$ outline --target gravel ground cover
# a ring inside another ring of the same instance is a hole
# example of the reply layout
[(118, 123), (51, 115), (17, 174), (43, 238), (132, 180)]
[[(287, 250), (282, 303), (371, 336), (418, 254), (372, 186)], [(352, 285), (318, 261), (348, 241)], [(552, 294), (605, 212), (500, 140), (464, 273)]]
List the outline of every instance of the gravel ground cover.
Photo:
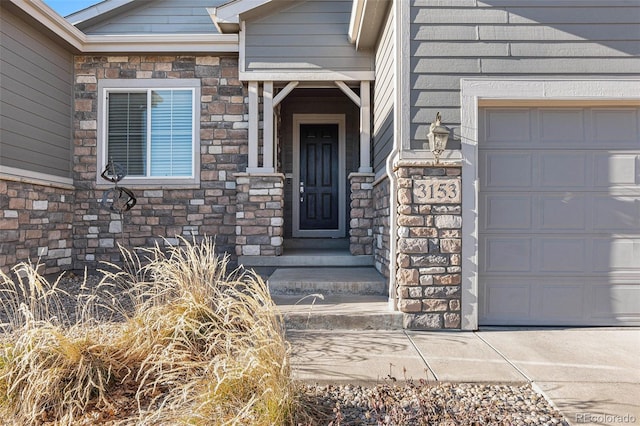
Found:
[(522, 425), (568, 425), (564, 417), (528, 385), (515, 386), (511, 385), (448, 383), (433, 384), (429, 383), (408, 381), (404, 384), (386, 384), (369, 387), (345, 385), (335, 386), (306, 385), (305, 396), (329, 413), (323, 424), (336, 425)]
[[(301, 425), (326, 425), (330, 426), (363, 425), (395, 425), (400, 426), (423, 425), (461, 425), (568, 425), (565, 418), (528, 385), (511, 385), (425, 382), (421, 381), (409, 381), (367, 386), (343, 385), (321, 385), (301, 384), (301, 396), (303, 404), (308, 410)], [(66, 309), (69, 321), (74, 321), (83, 299), (76, 297), (80, 294), (91, 294), (98, 285), (101, 276), (66, 273), (57, 285), (65, 293), (61, 299)], [(6, 322), (6, 314), (0, 309), (0, 323)], [(105, 310), (102, 314), (106, 315), (108, 320), (118, 320)], [(101, 317), (101, 312), (96, 312), (97, 316)]]

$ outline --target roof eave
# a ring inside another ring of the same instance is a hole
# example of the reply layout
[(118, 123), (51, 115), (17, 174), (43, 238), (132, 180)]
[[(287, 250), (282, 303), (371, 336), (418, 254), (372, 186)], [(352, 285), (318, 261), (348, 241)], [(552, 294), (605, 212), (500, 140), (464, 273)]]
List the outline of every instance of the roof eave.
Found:
[(156, 34), (152, 35), (89, 35), (83, 47), (83, 53), (107, 53), (111, 52), (128, 53), (152, 53), (175, 52), (204, 53), (237, 53), (239, 49), (239, 38), (237, 34)]
[(154, 53), (172, 52), (205, 53), (237, 53), (239, 49), (239, 38), (237, 34), (178, 34), (112, 35), (86, 35), (58, 14), (41, 0), (8, 0), (36, 20), (63, 40), (77, 53), (141, 53), (145, 52)]
[(108, 12), (110, 12), (120, 7), (136, 1), (137, 0), (106, 0), (71, 14), (65, 18), (73, 25), (77, 25), (95, 18)]
[(356, 49), (369, 49), (374, 47), (383, 25), (389, 6), (393, 0), (353, 0), (353, 2), (348, 35), (351, 43), (355, 44)]
[(212, 21), (218, 30), (222, 33), (238, 33), (240, 29), (240, 15), (265, 4), (272, 2), (272, 0), (235, 0), (220, 6), (206, 8)]
[(84, 43), (86, 39), (86, 35), (81, 31), (72, 25), (41, 0), (8, 0), (12, 3), (33, 18), (42, 24), (46, 28), (51, 31), (61, 39), (72, 47), (75, 51), (81, 51)]

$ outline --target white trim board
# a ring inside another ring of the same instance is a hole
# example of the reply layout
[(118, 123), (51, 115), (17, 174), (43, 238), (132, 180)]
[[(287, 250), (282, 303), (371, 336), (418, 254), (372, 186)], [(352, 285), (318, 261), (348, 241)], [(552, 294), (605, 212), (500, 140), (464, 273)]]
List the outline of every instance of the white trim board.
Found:
[[(352, 82), (371, 81), (375, 80), (375, 71), (333, 71), (321, 70), (317, 71), (305, 70), (249, 71), (243, 71), (244, 64), (240, 69), (238, 78), (242, 81), (263, 81), (286, 82), (294, 81), (325, 82), (330, 82), (333, 86), (335, 81), (347, 81)], [(240, 54), (243, 54), (244, 49), (240, 49)]]
[[(341, 238), (346, 235), (346, 138), (346, 118), (344, 114), (293, 114), (293, 175), (292, 198), (292, 236), (298, 238), (310, 237)], [(339, 223), (338, 230), (300, 230), (300, 203), (297, 201), (299, 197), (300, 173), (300, 124), (338, 124), (339, 156), (339, 195), (339, 206), (338, 204)]]
[(461, 329), (466, 330), (474, 330), (478, 328), (478, 195), (479, 188), (478, 153), (478, 127), (479, 105), (485, 101), (492, 100), (513, 101), (514, 105), (523, 101), (581, 101), (587, 104), (591, 102), (612, 101), (629, 102), (640, 98), (640, 79), (525, 79), (521, 78), (507, 79), (474, 79), (461, 79), (461, 131), (462, 153), (462, 215), (463, 219), (462, 232), (462, 278)]
[(72, 190), (74, 189), (74, 184), (72, 178), (63, 177), (45, 173), (38, 172), (6, 166), (0, 165), (0, 180), (7, 180), (27, 183), (37, 185), (56, 187)]

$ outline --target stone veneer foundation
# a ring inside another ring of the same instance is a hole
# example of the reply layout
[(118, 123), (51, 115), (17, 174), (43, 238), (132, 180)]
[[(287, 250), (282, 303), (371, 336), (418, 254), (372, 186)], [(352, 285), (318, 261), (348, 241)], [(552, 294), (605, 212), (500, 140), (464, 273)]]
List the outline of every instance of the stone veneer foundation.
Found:
[(373, 225), (375, 213), (373, 203), (373, 183), (375, 175), (371, 173), (351, 173), (348, 177), (350, 184), (351, 191), (350, 198), (350, 228), (349, 232), (350, 238), (350, 253), (353, 255), (369, 255), (373, 254)]
[[(74, 229), (75, 267), (95, 267), (99, 261), (119, 261), (118, 241), (129, 247), (148, 246), (167, 238), (169, 243), (176, 242), (175, 236), (215, 236), (217, 251), (235, 253), (236, 197), (236, 185), (234, 174), (245, 170), (247, 162), (247, 135), (248, 121), (245, 89), (238, 78), (238, 59), (233, 57), (201, 56), (75, 56), (74, 179), (76, 190)], [(200, 183), (181, 187), (163, 187), (151, 185), (132, 188), (138, 200), (136, 207), (125, 214), (124, 221), (100, 207), (99, 201), (106, 186), (96, 186), (96, 174), (105, 166), (96, 164), (97, 136), (97, 82), (102, 79), (196, 79), (201, 80), (200, 119)]]
[(390, 240), (390, 184), (389, 178), (385, 176), (374, 183), (373, 193), (374, 213), (373, 227), (374, 245), (373, 251), (375, 266), (380, 273), (387, 278), (389, 278)]
[(284, 175), (279, 173), (271, 174), (256, 174), (238, 173), (236, 177), (237, 186), (236, 205), (236, 220), (235, 233), (236, 248), (235, 253), (239, 256), (278, 256), (283, 254), (284, 210)]
[(6, 273), (19, 262), (38, 262), (41, 266), (38, 271), (42, 274), (56, 274), (71, 267), (72, 263), (72, 229), (74, 205), (74, 189), (63, 185), (44, 185), (26, 181), (0, 180), (0, 209), (2, 213), (0, 220), (0, 269)]
[[(404, 327), (412, 329), (456, 329), (461, 327), (461, 233), (462, 223), (460, 193), (460, 178), (461, 170), (460, 166), (450, 167), (431, 166), (427, 167), (400, 166), (397, 171), (398, 194), (397, 237), (397, 265), (396, 282), (398, 290), (398, 308), (404, 315)], [(424, 201), (434, 197), (440, 197), (439, 201)]]

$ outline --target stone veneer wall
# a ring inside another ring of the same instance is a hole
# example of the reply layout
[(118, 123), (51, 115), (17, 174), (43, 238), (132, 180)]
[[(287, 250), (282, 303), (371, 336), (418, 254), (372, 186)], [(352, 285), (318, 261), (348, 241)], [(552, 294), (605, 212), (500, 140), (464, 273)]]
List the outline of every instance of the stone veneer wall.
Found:
[(0, 218), (0, 269), (6, 273), (19, 262), (28, 261), (34, 262), (38, 261), (44, 266), (38, 271), (42, 274), (56, 274), (71, 267), (72, 263), (72, 229), (74, 205), (74, 191), (70, 188), (7, 180), (0, 180), (0, 208), (3, 212)]
[[(124, 244), (131, 246), (149, 246), (165, 237), (173, 239), (178, 235), (215, 236), (218, 252), (235, 253), (236, 184), (234, 174), (247, 168), (247, 118), (246, 91), (238, 77), (238, 59), (234, 57), (200, 56), (90, 56), (75, 56), (74, 181), (77, 189), (76, 196), (74, 228), (74, 246), (77, 259), (76, 267), (95, 266), (98, 261), (118, 261), (119, 255), (116, 244), (120, 241), (120, 231), (124, 230)], [(163, 78), (169, 79), (197, 78), (201, 80), (200, 139), (201, 168), (199, 185), (177, 188), (165, 188), (157, 186), (132, 187), (139, 203), (125, 215), (124, 223), (120, 223), (120, 218), (100, 208), (99, 203), (103, 188), (96, 188), (96, 175), (104, 165), (96, 165), (97, 117), (97, 84), (100, 79), (140, 79)]]
[(278, 256), (283, 254), (284, 210), (284, 174), (251, 174), (241, 173), (236, 175), (237, 184), (236, 209), (236, 255), (241, 256)]
[[(461, 235), (462, 221), (460, 195), (460, 181), (461, 167), (399, 167), (397, 171), (398, 182), (397, 281), (399, 310), (404, 313), (404, 327), (412, 329), (455, 329), (461, 327)], [(441, 203), (424, 201), (428, 190), (430, 195), (443, 195)], [(427, 188), (426, 182), (436, 183), (433, 188)], [(442, 194), (437, 193), (443, 183)], [(448, 185), (454, 185), (457, 180), (457, 189)]]
[(373, 183), (375, 175), (371, 173), (352, 173), (348, 176), (350, 184), (350, 228), (349, 232), (350, 236), (350, 251), (352, 255), (369, 255), (373, 254), (373, 223), (374, 219), (373, 192)]
[(390, 240), (390, 180), (386, 177), (374, 183), (373, 194), (374, 211), (373, 228), (374, 245), (373, 250), (375, 265), (376, 268), (384, 277), (389, 278)]

